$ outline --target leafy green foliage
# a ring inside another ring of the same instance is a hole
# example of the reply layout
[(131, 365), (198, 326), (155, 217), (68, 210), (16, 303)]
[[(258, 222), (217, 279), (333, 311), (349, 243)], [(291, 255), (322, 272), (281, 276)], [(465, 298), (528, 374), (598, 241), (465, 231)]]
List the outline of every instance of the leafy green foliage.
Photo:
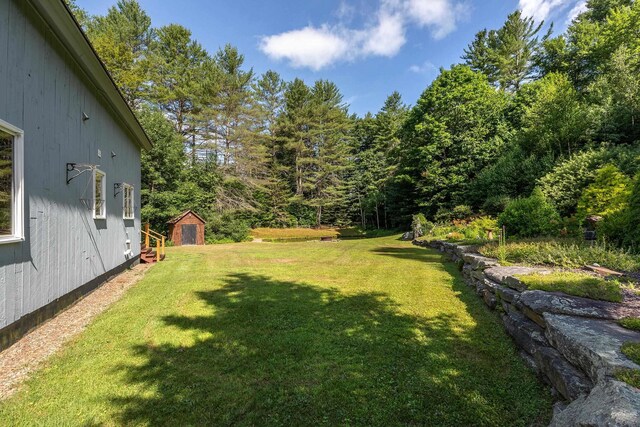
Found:
[[(250, 226), (359, 225), (362, 229), (409, 228), (414, 212), (424, 212), (431, 221), (463, 220), (478, 212), (500, 217), (526, 225), (526, 201), (537, 185), (565, 219), (538, 202), (533, 229), (509, 230), (522, 235), (547, 234), (562, 226), (570, 233), (579, 230), (579, 218), (589, 212), (606, 213), (598, 233), (610, 242), (639, 250), (640, 238), (632, 227), (633, 203), (625, 205), (621, 183), (640, 172), (638, 140), (640, 136), (640, 38), (640, 5), (630, 0), (590, 0), (565, 33), (554, 37), (541, 33), (541, 25), (515, 11), (500, 28), (480, 31), (464, 53), (465, 64), (444, 69), (410, 109), (394, 91), (377, 113), (359, 117), (351, 116), (335, 83), (321, 80), (308, 85), (301, 78), (287, 82), (271, 70), (258, 77), (235, 47), (227, 44), (212, 55), (193, 37), (189, 29), (176, 24), (156, 28), (137, 0), (120, 0), (102, 16), (89, 16), (70, 0), (69, 5), (82, 24), (130, 106), (139, 111), (140, 119), (157, 146), (143, 157), (142, 216), (162, 231), (166, 219), (191, 206), (204, 216), (230, 216)], [(622, 175), (609, 176), (616, 182), (595, 182), (598, 168), (613, 164)], [(478, 234), (468, 227), (451, 231), (469, 236)]]
[(594, 215), (604, 217), (611, 215), (622, 209), (627, 205), (630, 193), (630, 180), (624, 175), (614, 166), (609, 164), (597, 170), (595, 174), (594, 182), (587, 187), (583, 192), (578, 202), (577, 211), (577, 217), (578, 221), (583, 221), (587, 216)]
[(427, 220), (423, 213), (419, 213), (414, 215), (413, 214), (412, 225), (412, 229), (414, 234), (414, 238), (418, 238), (422, 236), (431, 232), (434, 227), (434, 224)]
[(499, 227), (505, 226), (509, 236), (530, 237), (549, 235), (555, 234), (559, 227), (559, 216), (554, 206), (550, 203), (539, 189), (535, 189), (531, 196), (511, 201), (506, 207), (504, 212), (498, 218)]
[(248, 240), (250, 229), (246, 221), (233, 214), (228, 213), (221, 215), (211, 215), (207, 217), (206, 232), (206, 239), (207, 243), (219, 243), (240, 242)]
[(607, 240), (615, 244), (629, 249), (637, 253), (640, 252), (640, 232), (638, 226), (638, 220), (640, 213), (640, 174), (636, 176), (633, 182), (630, 196), (628, 196), (628, 203), (618, 207), (616, 211), (608, 215), (598, 228)]
[(488, 214), (496, 216), (505, 209), (509, 201), (524, 195), (529, 195), (533, 191), (537, 179), (547, 173), (553, 166), (553, 159), (551, 155), (536, 156), (526, 153), (521, 147), (512, 143), (500, 156), (497, 160), (482, 170), (470, 185), (467, 193), (467, 197), (472, 206)]
[(518, 275), (517, 277), (529, 290), (541, 290), (549, 292), (561, 292), (566, 294), (599, 300), (618, 302), (622, 302), (622, 293), (619, 282), (589, 275), (588, 274), (568, 272), (554, 272), (547, 274), (542, 274)]
[(440, 75), (423, 94), (409, 115), (402, 132), (403, 138), (398, 150), (399, 164), (396, 179), (414, 188), (414, 196), (423, 204), (428, 215), (432, 216), (441, 208), (453, 208), (458, 200), (462, 200), (469, 184), (481, 169), (495, 159), (502, 147), (505, 123), (503, 113), (506, 103), (506, 98), (490, 86), (485, 76), (465, 66), (456, 66), (449, 70), (442, 71)]
[(568, 155), (580, 149), (589, 139), (589, 132), (592, 127), (589, 116), (585, 116), (585, 108), (578, 93), (568, 78), (562, 74), (552, 73), (535, 82), (529, 84), (533, 86), (534, 95), (530, 105), (525, 106), (521, 120), (522, 126), (518, 134), (518, 141), (525, 151), (539, 156), (551, 153), (556, 157)]
[(471, 69), (485, 74), (491, 83), (495, 84), (502, 89), (515, 92), (519, 89), (523, 81), (530, 77), (533, 71), (533, 57), (539, 43), (537, 36), (541, 29), (543, 22), (537, 25), (531, 17), (523, 17), (521, 11), (511, 13), (501, 29), (488, 31), (484, 29), (477, 34), (475, 39), (464, 52), (463, 58)]

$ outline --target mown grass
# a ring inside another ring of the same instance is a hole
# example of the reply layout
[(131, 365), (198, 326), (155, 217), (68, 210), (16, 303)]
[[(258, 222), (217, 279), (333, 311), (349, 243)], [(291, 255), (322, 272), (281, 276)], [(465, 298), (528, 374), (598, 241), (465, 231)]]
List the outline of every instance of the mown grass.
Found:
[(614, 280), (606, 280), (602, 278), (580, 273), (568, 272), (554, 272), (549, 274), (541, 274), (537, 273), (526, 275), (518, 275), (517, 278), (531, 290), (539, 290), (551, 292), (562, 292), (566, 294), (599, 300), (615, 302), (621, 302), (623, 297), (620, 283)]
[(328, 237), (337, 237), (339, 233), (338, 228), (324, 228), (320, 229), (304, 228), (255, 228), (250, 231), (250, 235), (255, 238), (264, 239), (275, 239), (318, 238), (327, 236)]
[[(632, 369), (622, 369), (615, 372), (615, 376), (618, 380), (623, 381), (637, 388), (640, 388), (640, 370)], [(635, 363), (640, 365), (640, 343), (624, 343), (621, 349), (622, 353)]]
[(27, 383), (17, 395), (0, 405), (0, 419), (4, 425), (425, 425), (523, 426), (546, 425), (550, 417), (551, 396), (524, 365), (500, 321), (464, 284), (454, 264), (444, 263), (441, 254), (411, 245), (395, 237), (353, 240), (336, 243), (313, 242), (284, 244), (252, 243), (167, 249), (167, 260), (153, 267), (125, 297), (96, 319), (87, 330)]
[(336, 227), (324, 227), (319, 229), (307, 228), (260, 228), (252, 229), (250, 233), (251, 237), (265, 240), (266, 241), (294, 241), (298, 240), (302, 241), (306, 239), (310, 240), (317, 239), (321, 237), (346, 238), (365, 238), (384, 237), (397, 234), (397, 231), (391, 230), (364, 230), (358, 227), (334, 228)]
[[(633, 272), (640, 271), (640, 256), (629, 253), (603, 243), (597, 243), (593, 245), (573, 239), (536, 239), (534, 240), (508, 241), (503, 250), (507, 262), (535, 265), (548, 265), (569, 268), (579, 268), (589, 264), (597, 264), (621, 271)], [(479, 248), (480, 253), (489, 257), (497, 258), (500, 250), (498, 243), (487, 243)]]

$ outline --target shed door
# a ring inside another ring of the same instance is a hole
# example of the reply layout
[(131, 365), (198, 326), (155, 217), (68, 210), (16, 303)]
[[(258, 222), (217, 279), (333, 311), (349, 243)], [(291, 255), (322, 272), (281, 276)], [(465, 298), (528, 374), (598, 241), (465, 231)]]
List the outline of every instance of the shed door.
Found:
[(195, 245), (196, 243), (197, 225), (193, 224), (187, 224), (181, 226), (182, 236), (182, 245)]

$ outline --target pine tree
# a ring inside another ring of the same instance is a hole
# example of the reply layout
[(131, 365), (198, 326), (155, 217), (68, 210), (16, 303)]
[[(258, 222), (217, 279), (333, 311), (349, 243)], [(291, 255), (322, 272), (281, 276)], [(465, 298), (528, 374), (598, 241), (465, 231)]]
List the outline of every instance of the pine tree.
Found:
[(110, 7), (105, 16), (98, 16), (86, 23), (88, 34), (94, 47), (122, 92), (127, 102), (132, 108), (136, 108), (143, 101), (147, 83), (149, 79), (149, 63), (147, 55), (149, 47), (153, 39), (153, 31), (150, 18), (144, 11), (136, 0), (119, 0), (115, 6)]
[[(540, 44), (540, 40), (537, 36), (541, 29), (544, 21), (536, 25), (532, 17), (523, 17), (521, 11), (516, 11), (508, 16), (507, 20), (500, 29), (488, 31), (484, 29), (477, 34), (475, 39), (467, 48), (463, 57), (466, 63), (472, 70), (481, 72), (487, 76), (490, 82), (507, 91), (514, 92), (518, 90), (521, 84), (532, 76), (534, 68), (534, 55)], [(543, 40), (548, 39), (551, 29), (548, 34), (544, 36)]]
[(208, 77), (208, 73), (212, 68), (208, 54), (202, 46), (191, 38), (191, 31), (179, 25), (171, 24), (157, 30), (157, 37), (151, 47), (151, 78), (153, 83), (150, 92), (150, 97), (170, 119), (173, 123), (176, 131), (183, 136), (185, 145), (189, 145), (193, 164), (196, 159), (196, 140), (198, 136), (198, 116), (202, 109), (202, 97)]

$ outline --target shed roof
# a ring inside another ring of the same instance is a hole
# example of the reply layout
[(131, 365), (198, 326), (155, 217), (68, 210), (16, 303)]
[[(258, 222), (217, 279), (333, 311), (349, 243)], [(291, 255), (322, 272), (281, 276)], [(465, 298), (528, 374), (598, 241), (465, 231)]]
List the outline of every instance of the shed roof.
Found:
[(108, 71), (79, 24), (63, 0), (28, 0), (37, 13), (51, 29), (54, 35), (69, 53), (77, 65), (95, 87), (95, 91), (105, 100), (133, 138), (142, 147), (149, 150), (152, 146), (151, 141), (115, 83)]
[(203, 218), (193, 211), (191, 210), (187, 210), (185, 211), (179, 215), (166, 222), (169, 224), (174, 224), (178, 222), (188, 214), (191, 213), (201, 221), (206, 224), (206, 222)]

